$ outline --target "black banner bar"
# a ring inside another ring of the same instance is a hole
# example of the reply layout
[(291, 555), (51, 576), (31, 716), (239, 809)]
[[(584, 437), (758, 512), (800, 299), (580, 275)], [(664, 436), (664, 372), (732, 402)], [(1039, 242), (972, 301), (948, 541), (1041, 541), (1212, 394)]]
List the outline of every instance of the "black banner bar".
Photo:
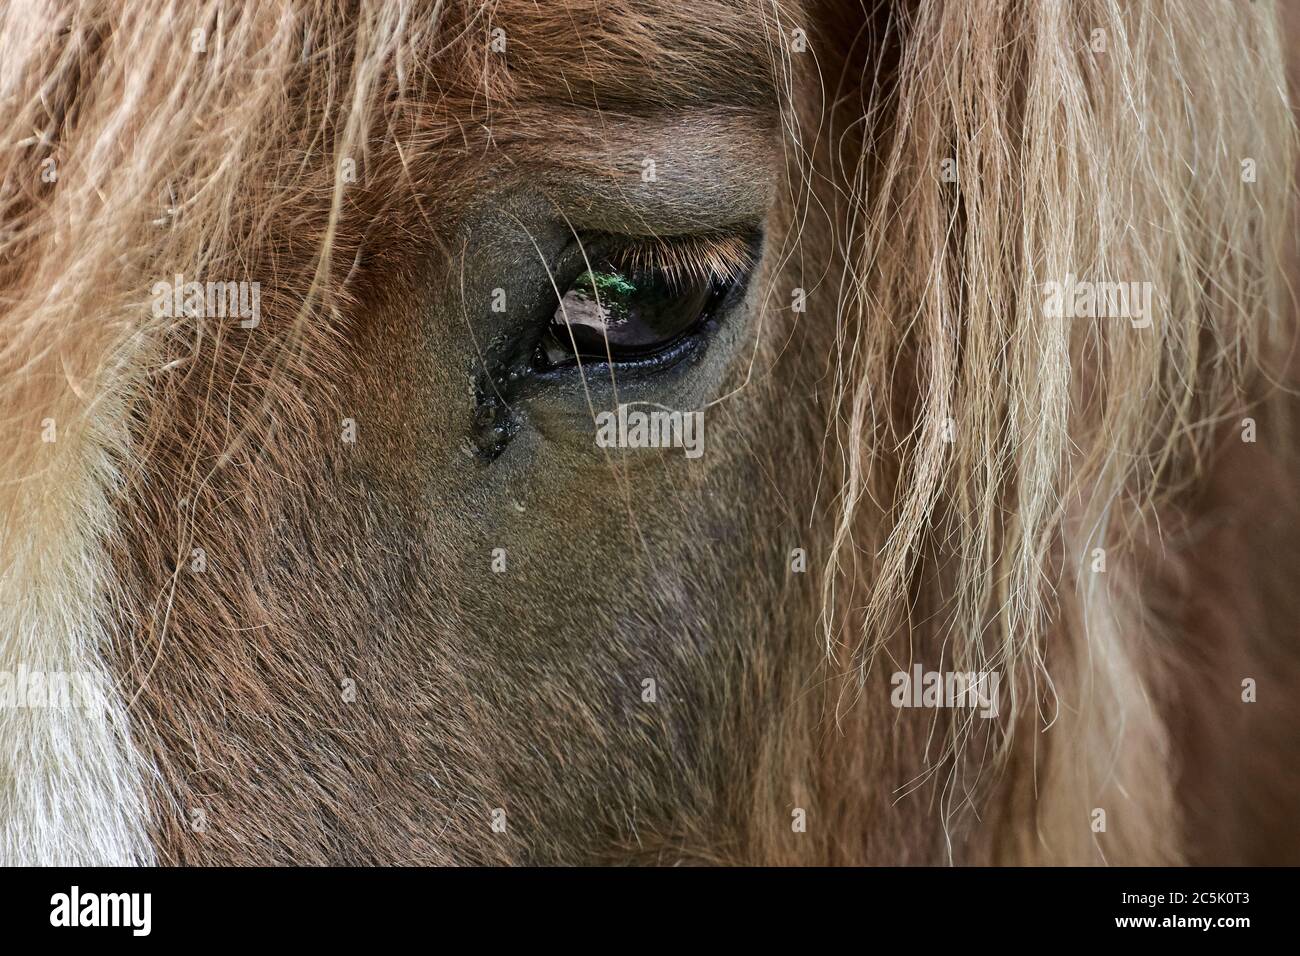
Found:
[(1106, 937), (1183, 940), (1192, 935), (1227, 943), (1259, 930), (1275, 933), (1292, 927), (1296, 871), (1283, 869), (730, 869), (522, 869), (509, 870), (227, 869), (0, 869), (0, 906), (10, 930), (50, 936), (111, 937), (121, 941), (324, 941), (396, 939), (477, 928), (485, 940), (544, 930), (547, 937), (618, 939), (624, 933), (687, 941), (687, 926), (723, 928), (730, 939), (762, 938), (778, 925), (815, 937), (848, 921), (863, 938), (920, 942), (919, 932), (941, 945), (959, 938), (1026, 939), (1046, 925), (1063, 939)]

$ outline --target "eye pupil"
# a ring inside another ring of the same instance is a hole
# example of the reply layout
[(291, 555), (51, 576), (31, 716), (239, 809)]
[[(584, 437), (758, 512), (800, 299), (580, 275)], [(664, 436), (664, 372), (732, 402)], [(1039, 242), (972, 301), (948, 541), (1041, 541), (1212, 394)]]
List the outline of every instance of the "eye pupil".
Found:
[(671, 281), (658, 270), (611, 269), (586, 271), (575, 280), (564, 293), (552, 319), (544, 344), (548, 363), (558, 365), (581, 359), (598, 361), (640, 358), (666, 349), (705, 320), (715, 296), (726, 287), (712, 281), (692, 279), (681, 282)]

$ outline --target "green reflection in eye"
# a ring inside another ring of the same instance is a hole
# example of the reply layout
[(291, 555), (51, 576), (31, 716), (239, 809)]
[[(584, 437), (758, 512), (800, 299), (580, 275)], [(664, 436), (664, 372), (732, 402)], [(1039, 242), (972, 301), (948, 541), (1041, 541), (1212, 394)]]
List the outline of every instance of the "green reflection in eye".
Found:
[(621, 322), (627, 318), (631, 299), (637, 294), (639, 288), (622, 273), (587, 271), (576, 279), (571, 291), (585, 299), (597, 300), (606, 311), (608, 322), (613, 323)]

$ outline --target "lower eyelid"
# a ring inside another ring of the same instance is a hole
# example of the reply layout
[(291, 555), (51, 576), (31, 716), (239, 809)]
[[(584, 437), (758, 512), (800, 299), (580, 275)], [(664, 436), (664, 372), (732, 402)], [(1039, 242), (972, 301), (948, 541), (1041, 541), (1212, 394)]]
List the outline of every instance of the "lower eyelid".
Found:
[[(608, 383), (612, 370), (619, 382), (636, 377), (661, 374), (677, 367), (705, 350), (711, 329), (707, 321), (699, 330), (681, 336), (663, 350), (643, 356), (616, 360), (612, 368), (605, 358), (582, 358), (581, 363), (582, 375), (588, 384)], [(541, 384), (569, 382), (577, 375), (579, 362), (572, 362), (537, 372), (533, 378)]]

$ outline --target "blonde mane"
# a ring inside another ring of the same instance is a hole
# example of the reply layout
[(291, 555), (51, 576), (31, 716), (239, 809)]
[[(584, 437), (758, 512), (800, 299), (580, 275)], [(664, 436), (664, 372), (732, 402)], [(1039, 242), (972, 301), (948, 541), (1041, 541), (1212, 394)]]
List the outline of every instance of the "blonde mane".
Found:
[[(865, 675), (884, 658), (903, 670), (928, 650), (954, 671), (1001, 671), (1008, 697), (993, 750), (1006, 759), (1016, 736), (1055, 726), (1072, 744), (1037, 773), (1066, 775), (1074, 795), (1037, 791), (1043, 805), (1080, 797), (1076, 820), (1117, 790), (1146, 803), (1143, 822), (1127, 833), (1135, 857), (1153, 861), (1140, 843), (1169, 824), (1173, 801), (1151, 769), (1168, 766), (1167, 741), (1148, 694), (1164, 677), (1151, 659), (1157, 636), (1136, 592), (1139, 560), (1159, 537), (1158, 508), (1203, 474), (1217, 442), (1237, 440), (1252, 397), (1284, 368), (1294, 338), (1285, 268), (1295, 153), (1277, 26), (1269, 4), (1097, 3), (919, 4), (889, 29), (901, 32), (897, 81), (883, 94), (866, 82), (866, 130), (845, 125), (845, 136), (867, 138), (842, 180), (859, 185), (845, 196), (841, 246), (850, 251), (838, 339), (834, 406), (841, 410), (830, 443), (840, 467), (834, 535), (823, 583), (826, 646), (839, 665)], [(1148, 328), (1122, 317), (1046, 317), (1047, 284), (1072, 276), (1094, 282), (1149, 283), (1154, 307)], [(985, 749), (970, 754), (971, 721), (954, 720), (932, 766), (945, 766), (946, 817), (971, 797)], [(1047, 860), (1091, 858), (1092, 850), (1043, 846)]]

